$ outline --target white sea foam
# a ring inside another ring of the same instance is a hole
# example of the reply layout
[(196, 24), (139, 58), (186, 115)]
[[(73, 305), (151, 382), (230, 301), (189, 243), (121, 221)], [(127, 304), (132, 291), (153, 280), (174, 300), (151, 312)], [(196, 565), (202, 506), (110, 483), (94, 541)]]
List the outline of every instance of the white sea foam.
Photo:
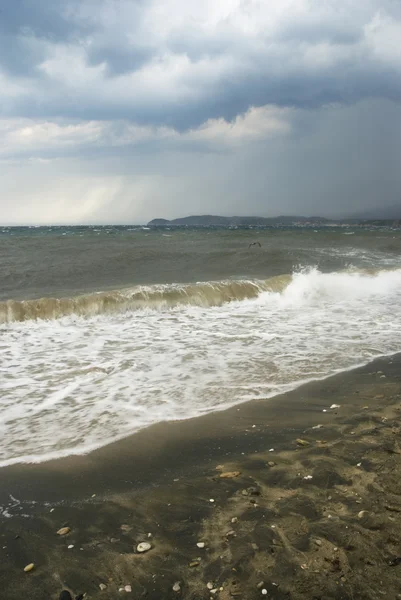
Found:
[(0, 328), (1, 349), (0, 466), (21, 462), (37, 462), (66, 455), (85, 453), (161, 420), (183, 419), (222, 409), (252, 398), (265, 398), (295, 387), (304, 381), (323, 377), (368, 361), (375, 356), (401, 350), (401, 269), (370, 274), (354, 272), (323, 274), (316, 270), (295, 274), (282, 292), (263, 291), (257, 297), (210, 307), (184, 304), (158, 310), (148, 309), (84, 317), (75, 315), (47, 321), (37, 320), (10, 323)]

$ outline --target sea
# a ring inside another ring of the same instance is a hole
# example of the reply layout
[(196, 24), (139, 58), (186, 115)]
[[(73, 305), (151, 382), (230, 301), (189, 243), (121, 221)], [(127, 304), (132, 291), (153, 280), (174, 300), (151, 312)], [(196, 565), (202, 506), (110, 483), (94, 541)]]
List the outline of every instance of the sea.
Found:
[(233, 229), (153, 228), (129, 226), (97, 226), (89, 227), (0, 227), (0, 466), (43, 461), (91, 451), (161, 421), (188, 419), (255, 399), (266, 400), (311, 380), (321, 379), (401, 350), (401, 230), (389, 228), (312, 227)]

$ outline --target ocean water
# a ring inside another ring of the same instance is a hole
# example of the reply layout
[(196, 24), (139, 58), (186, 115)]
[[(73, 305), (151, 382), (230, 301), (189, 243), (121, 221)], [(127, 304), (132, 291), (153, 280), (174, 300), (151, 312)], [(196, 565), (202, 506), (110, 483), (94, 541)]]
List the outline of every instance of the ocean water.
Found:
[(312, 380), (363, 364), (377, 356), (401, 351), (401, 232), (397, 230), (364, 230), (343, 228), (240, 230), (149, 229), (140, 227), (56, 227), (50, 228), (0, 228), (0, 466), (23, 462), (38, 462), (62, 456), (84, 453), (131, 434), (158, 421), (189, 418), (225, 408), (255, 398), (268, 398)]

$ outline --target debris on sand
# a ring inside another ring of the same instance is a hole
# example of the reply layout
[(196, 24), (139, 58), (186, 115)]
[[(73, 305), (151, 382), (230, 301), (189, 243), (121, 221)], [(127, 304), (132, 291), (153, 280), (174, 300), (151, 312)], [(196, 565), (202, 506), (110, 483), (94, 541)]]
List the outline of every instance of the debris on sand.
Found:
[(309, 442), (306, 440), (299, 438), (295, 440), (297, 445), (300, 446), (305, 447), (310, 446), (310, 442)]
[(34, 563), (32, 563), (28, 564), (28, 565), (24, 567), (24, 572), (29, 573), (27, 572), (31, 572), (34, 568)]
[(137, 545), (137, 552), (142, 553), (144, 553), (148, 551), (152, 548), (152, 545), (148, 542), (142, 542)]
[(189, 567), (191, 567), (191, 568), (199, 566), (201, 561), (199, 560), (201, 559), (198, 559), (194, 560), (189, 563)]

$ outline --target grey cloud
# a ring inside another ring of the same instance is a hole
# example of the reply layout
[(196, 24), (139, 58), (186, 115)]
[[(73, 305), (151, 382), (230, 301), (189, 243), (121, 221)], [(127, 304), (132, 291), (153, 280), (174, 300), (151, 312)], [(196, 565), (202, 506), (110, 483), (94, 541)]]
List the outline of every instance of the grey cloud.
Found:
[(154, 54), (154, 50), (143, 47), (130, 45), (122, 46), (112, 42), (107, 41), (100, 43), (98, 42), (89, 48), (87, 56), (89, 65), (107, 64), (108, 76), (118, 75), (135, 71), (143, 66)]
[[(11, 222), (108, 222), (143, 222), (158, 216), (172, 218), (186, 213), (203, 212), (272, 215), (279, 213), (317, 213), (336, 216), (381, 204), (391, 205), (400, 201), (401, 171), (396, 163), (401, 153), (401, 55), (398, 42), (401, 30), (401, 4), (390, 0), (366, 0), (357, 4), (347, 0), (296, 0), (301, 14), (281, 10), (292, 0), (272, 0), (268, 3), (231, 2), (241, 12), (199, 22), (191, 13), (204, 10), (202, 2), (174, 0), (172, 15), (168, 14), (169, 0), (130, 1), (126, 0), (54, 0), (49, 7), (43, 0), (20, 0), (14, 4), (3, 2), (0, 29), (0, 177), (3, 193), (0, 199), (0, 212)], [(257, 6), (264, 12), (269, 5), (281, 14), (261, 25), (256, 17), (246, 26), (246, 20)], [(226, 1), (208, 4), (211, 13)]]
[(52, 0), (52, 2), (47, 2), (43, 0), (14, 0), (11, 2), (4, 0), (0, 5), (0, 33), (5, 33), (9, 35), (32, 34), (36, 36), (54, 40), (63, 40), (68, 39), (78, 31), (84, 31), (88, 32), (88, 22), (84, 21), (78, 22), (73, 18), (78, 4), (77, 0), (65, 2), (62, 0)]
[(12, 0), (14, 1), (0, 3), (0, 69), (14, 77), (31, 75), (40, 79), (40, 75), (35, 68), (47, 57), (49, 50), (48, 44), (55, 44), (68, 41), (74, 42), (82, 35), (88, 35), (90, 29), (87, 22), (77, 22), (71, 19), (74, 5), (69, 3), (70, 11), (65, 12), (66, 3), (61, 0), (53, 0), (49, 3), (38, 0)]
[(4, 72), (14, 77), (29, 75), (41, 61), (45, 59), (46, 55), (46, 50), (38, 40), (25, 36), (0, 33), (0, 64)]
[[(397, 19), (401, 14), (392, 0), (369, 0), (362, 6), (351, 7), (349, 2), (311, 3), (310, 13), (298, 18), (290, 13), (271, 31), (261, 31), (256, 37), (238, 33), (235, 27), (223, 25), (205, 30), (190, 20), (174, 27), (160, 40), (145, 25), (147, 12), (152, 3), (71, 2), (63, 3), (57, 1), (49, 8), (43, 1), (35, 5), (32, 0), (21, 0), (4, 8), (3, 37), (0, 41), (1, 55), (5, 70), (14, 77), (25, 76), (29, 78), (25, 94), (16, 95), (11, 102), (5, 103), (4, 115), (58, 118), (103, 119), (123, 118), (140, 123), (172, 126), (181, 131), (198, 125), (208, 119), (222, 117), (230, 121), (251, 107), (271, 103), (283, 106), (317, 107), (334, 102), (353, 103), (363, 98), (378, 97), (401, 100), (401, 64), (395, 59), (379, 57), (364, 42), (365, 28), (377, 15)], [(73, 81), (58, 81), (38, 67), (46, 58), (51, 60), (59, 47), (78, 48), (84, 53), (84, 68), (105, 66), (105, 71), (89, 86), (82, 77), (75, 85)], [(172, 69), (170, 87), (167, 83), (138, 94), (135, 89), (121, 88), (119, 80), (122, 75), (129, 78), (167, 56), (188, 57), (190, 64), (177, 80)], [(218, 72), (212, 72), (219, 61), (223, 64)], [(199, 67), (203, 60), (209, 60), (210, 65)]]
[[(170, 218), (196, 212), (228, 214), (258, 214), (264, 216), (295, 213), (334, 216), (352, 214), (364, 208), (400, 204), (401, 172), (396, 162), (401, 153), (401, 107), (395, 103), (380, 100), (362, 102), (349, 107), (337, 106), (316, 110), (296, 110), (292, 117), (294, 127), (291, 135), (260, 141), (256, 144), (239, 144), (231, 150), (211, 153), (199, 144), (174, 140), (158, 145), (154, 142), (133, 147), (116, 148), (114, 152), (96, 153), (87, 158), (74, 159), (65, 157), (51, 163), (4, 165), (0, 162), (0, 173), (5, 193), (0, 200), (0, 210), (16, 221), (35, 207), (36, 222), (47, 221), (49, 204), (60, 202), (60, 208), (52, 210), (60, 223), (70, 221), (73, 217), (78, 222), (109, 222), (111, 213), (114, 221), (123, 223), (144, 222), (158, 216)], [(99, 200), (84, 217), (79, 210), (80, 199), (99, 188)], [(13, 206), (6, 205), (11, 194), (14, 199)]]
[(13, 101), (8, 112), (9, 117), (19, 113), (31, 117), (46, 117), (57, 118), (61, 116), (77, 119), (125, 119), (142, 124), (174, 127), (179, 131), (198, 126), (209, 119), (223, 117), (229, 122), (252, 106), (262, 106), (266, 104), (305, 108), (315, 108), (332, 103), (350, 104), (365, 98), (387, 98), (399, 102), (401, 98), (401, 78), (393, 67), (384, 68), (380, 65), (368, 67), (361, 62), (357, 65), (350, 63), (343, 65), (330, 73), (319, 71), (293, 73), (284, 79), (277, 73), (269, 73), (263, 63), (265, 59), (259, 57), (259, 64), (255, 61), (256, 68), (249, 72), (245, 67), (225, 76), (218, 81), (184, 81), (185, 85), (193, 87), (193, 96), (182, 101), (174, 95), (136, 99), (136, 93), (104, 98), (89, 91), (82, 94), (55, 86), (42, 88), (43, 95), (36, 93)]
[(116, 169), (121, 173), (135, 175), (141, 173), (156, 177), (156, 183), (149, 191), (138, 215), (138, 220), (145, 221), (158, 216), (171, 218), (197, 212), (226, 214), (257, 214), (263, 216), (273, 216), (279, 214), (320, 214), (333, 217), (353, 214), (361, 209), (380, 206), (400, 205), (401, 173), (396, 163), (401, 153), (401, 108), (398, 104), (383, 100), (363, 102), (349, 107), (338, 106), (319, 110), (297, 110), (295, 117), (295, 135), (263, 141), (257, 144), (239, 146), (234, 152), (213, 154), (201, 153), (195, 157), (184, 148), (180, 152), (178, 148), (163, 157), (140, 153), (131, 160), (123, 160)]

